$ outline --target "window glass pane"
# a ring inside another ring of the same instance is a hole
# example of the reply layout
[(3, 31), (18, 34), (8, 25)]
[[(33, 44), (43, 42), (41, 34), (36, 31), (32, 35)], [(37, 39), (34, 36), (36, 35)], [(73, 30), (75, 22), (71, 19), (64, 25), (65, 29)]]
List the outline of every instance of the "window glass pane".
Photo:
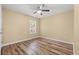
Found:
[(36, 32), (36, 20), (31, 20), (29, 21), (30, 25), (30, 34), (35, 34)]

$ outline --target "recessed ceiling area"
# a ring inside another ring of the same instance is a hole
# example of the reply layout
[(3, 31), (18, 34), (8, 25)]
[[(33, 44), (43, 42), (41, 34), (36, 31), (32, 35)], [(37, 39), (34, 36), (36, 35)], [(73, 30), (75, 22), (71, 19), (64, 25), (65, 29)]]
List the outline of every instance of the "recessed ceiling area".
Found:
[(74, 9), (73, 8), (73, 5), (71, 4), (45, 4), (44, 9), (49, 9), (51, 11), (47, 12), (43, 12), (43, 15), (37, 14), (39, 13), (33, 14), (41, 4), (5, 4), (4, 3), (3, 8), (7, 8), (8, 9), (16, 12), (23, 13), (25, 15), (34, 16), (32, 17), (40, 18), (48, 16), (50, 16), (63, 12), (70, 10)]

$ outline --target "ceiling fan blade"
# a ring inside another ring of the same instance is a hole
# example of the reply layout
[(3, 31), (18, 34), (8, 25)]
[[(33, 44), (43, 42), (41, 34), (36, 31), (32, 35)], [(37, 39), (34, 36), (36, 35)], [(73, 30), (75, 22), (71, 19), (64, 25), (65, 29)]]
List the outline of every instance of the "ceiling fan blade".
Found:
[(43, 10), (41, 11), (49, 12), (51, 10)]
[(36, 11), (34, 12), (32, 13), (35, 14), (38, 12)]

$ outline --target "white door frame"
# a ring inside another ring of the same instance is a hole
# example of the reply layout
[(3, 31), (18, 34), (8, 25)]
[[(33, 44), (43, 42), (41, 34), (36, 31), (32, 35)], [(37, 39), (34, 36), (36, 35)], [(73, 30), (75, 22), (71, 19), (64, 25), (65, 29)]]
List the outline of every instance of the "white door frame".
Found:
[(0, 53), (1, 55), (1, 51), (2, 43), (2, 8), (0, 3)]

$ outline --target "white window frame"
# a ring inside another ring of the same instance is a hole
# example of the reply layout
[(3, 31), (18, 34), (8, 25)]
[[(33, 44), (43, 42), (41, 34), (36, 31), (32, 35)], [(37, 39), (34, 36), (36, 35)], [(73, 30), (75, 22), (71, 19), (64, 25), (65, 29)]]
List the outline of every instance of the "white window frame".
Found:
[(37, 28), (36, 24), (37, 26), (36, 22), (37, 24), (36, 20), (29, 20), (29, 32), (30, 34), (34, 34), (37, 33), (36, 29), (37, 31), (36, 27)]

